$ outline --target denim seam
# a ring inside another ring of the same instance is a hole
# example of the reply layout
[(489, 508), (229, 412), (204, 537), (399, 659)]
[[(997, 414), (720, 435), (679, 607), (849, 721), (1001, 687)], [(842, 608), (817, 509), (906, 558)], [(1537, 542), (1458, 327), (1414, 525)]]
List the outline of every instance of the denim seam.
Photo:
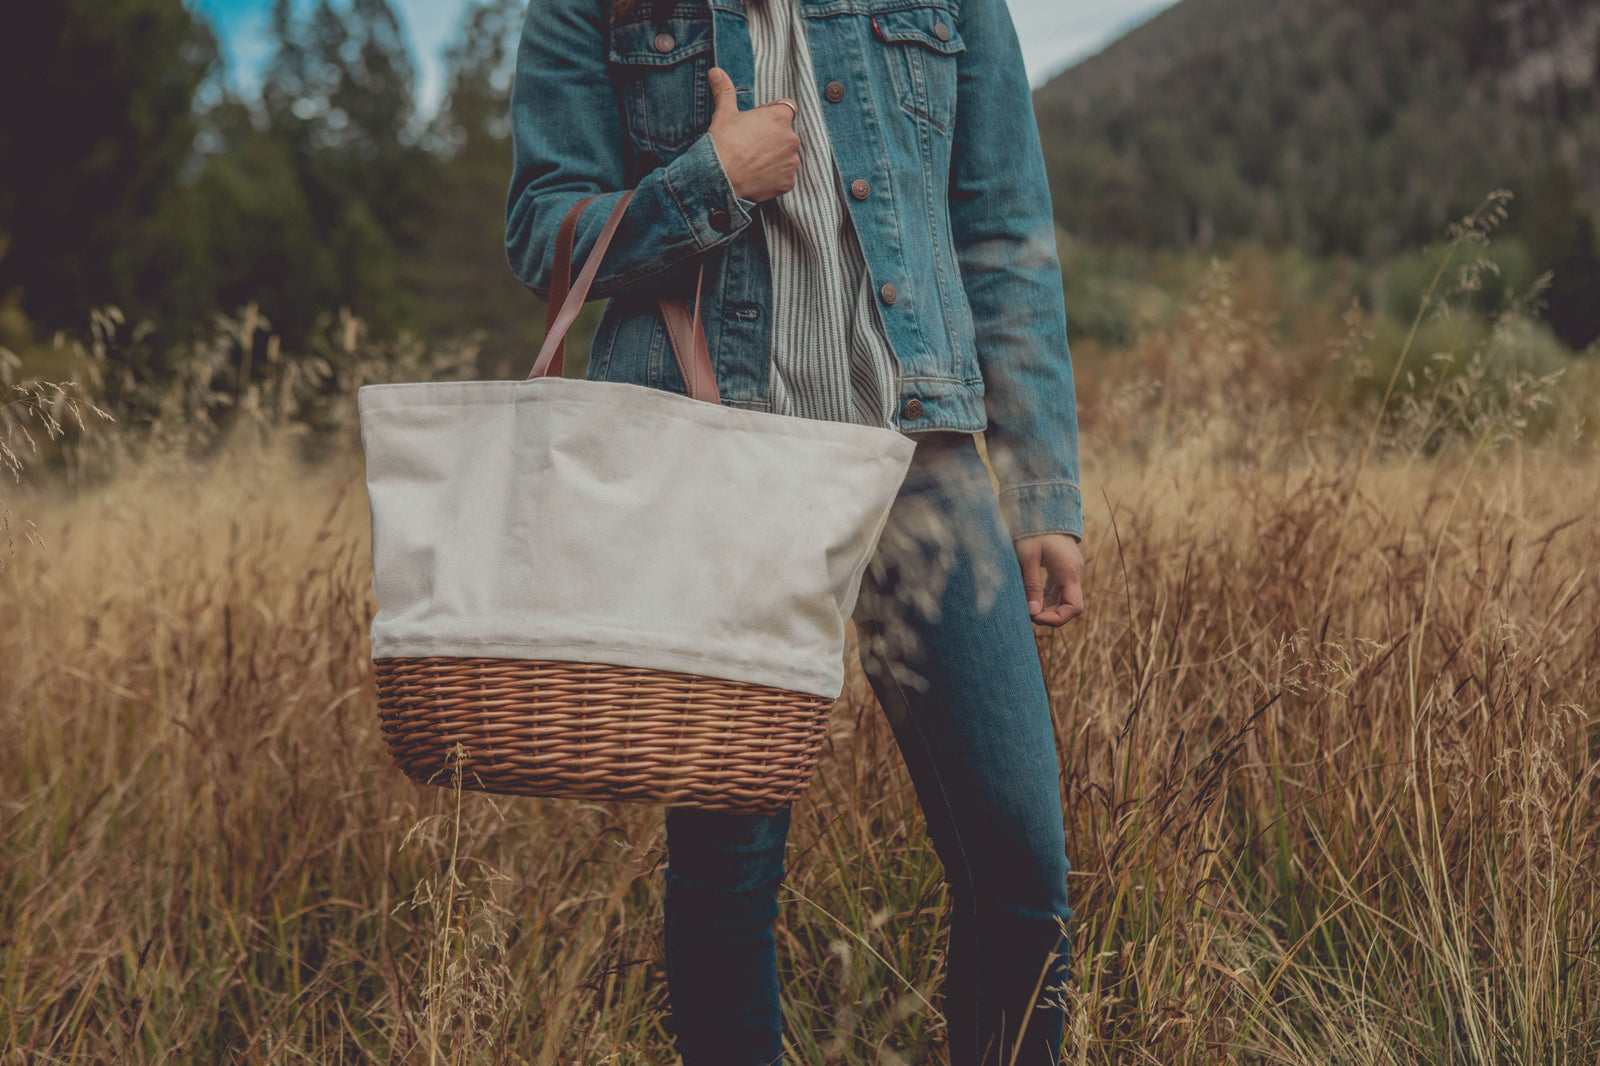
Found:
[(908, 374), (903, 376), (903, 381), (909, 383), (927, 383), (972, 386), (982, 385), (982, 378), (965, 378), (946, 375), (922, 373), (923, 374)]
[[(698, 251), (704, 251), (723, 243), (734, 235), (738, 230), (732, 230), (727, 234), (721, 234), (709, 240), (703, 239), (702, 228), (701, 221), (685, 200), (673, 180), (672, 163), (662, 169), (662, 180), (669, 194), (680, 213), (691, 238)], [(720, 168), (720, 160), (715, 151), (715, 143), (712, 139), (711, 146)], [(709, 138), (710, 134), (703, 132), (700, 136)], [(683, 159), (689, 153), (685, 153), (677, 159)], [(696, 143), (698, 138), (690, 144)]]
[[(904, 372), (908, 362), (902, 346), (897, 347), (894, 339), (897, 329), (903, 331), (916, 350), (923, 348), (921, 324), (917, 316), (902, 314), (893, 327), (880, 306), (878, 311), (895, 360), (897, 387), (903, 389), (906, 379)], [(866, 155), (870, 169), (877, 171), (881, 163), (885, 177), (890, 172), (888, 138), (875, 108), (864, 108), (860, 115), (866, 139)], [(904, 213), (891, 199), (887, 204), (892, 224), (886, 228), (882, 240), (885, 258), (878, 261), (900, 265), (902, 270), (899, 280), (902, 285), (906, 283), (904, 250), (906, 246), (901, 230)], [(871, 242), (869, 233), (863, 233), (860, 219), (851, 211), (851, 221), (857, 228), (864, 257)], [(856, 31), (864, 46), (862, 54), (867, 55), (874, 46), (870, 40), (870, 31), (863, 22)], [(876, 291), (886, 279), (880, 275), (869, 256), (867, 261), (870, 283)], [(901, 420), (898, 412), (900, 397), (896, 396), (896, 424)], [(892, 187), (892, 182), (885, 180), (885, 189)], [(838, 176), (842, 184), (843, 176), (841, 172)]]
[(592, 285), (588, 297), (589, 301), (612, 297), (660, 277), (671, 274), (687, 260), (701, 253), (697, 249), (689, 249), (681, 257), (668, 259), (651, 268), (640, 269), (615, 275), (608, 281), (603, 282), (597, 276)]
[(753, 209), (759, 206), (758, 202), (749, 200), (740, 196), (732, 185), (714, 138), (707, 132), (706, 136), (716, 163), (716, 168), (722, 181), (724, 200), (731, 198), (739, 211), (730, 230), (729, 236), (739, 233), (754, 220)]
[[(972, 908), (973, 964), (981, 955), (981, 924), (978, 920), (975, 883), (971, 865), (958, 823), (930, 744), (915, 716), (911, 711), (911, 702), (899, 680), (890, 670), (889, 679), (906, 711), (907, 722), (913, 729), (927, 759), (929, 768), (943, 804), (952, 836), (960, 852), (968, 904)], [(978, 993), (975, 973), (972, 1006), (972, 1032), (976, 1041), (981, 1026), (981, 997)], [(951, 1005), (946, 1002), (947, 1013)]]
[(1076, 489), (1080, 486), (1075, 482), (1062, 479), (1054, 480), (1040, 480), (1021, 482), (1014, 482), (1008, 485), (1003, 491), (1010, 492), (1032, 487), (1051, 486), (1068, 486)]
[[(932, 182), (935, 134), (942, 138), (950, 135), (954, 122), (941, 126), (929, 115), (907, 107), (903, 96), (900, 105), (912, 115), (917, 124), (919, 146), (928, 165), (924, 171), (924, 201), (930, 234), (939, 234), (940, 226), (935, 204), (943, 202)], [(957, 335), (951, 314), (949, 295), (949, 283), (943, 262), (935, 254), (933, 263), (936, 281), (934, 298), (938, 301), (940, 317), (947, 335), (953, 337)], [(923, 57), (917, 56), (915, 60), (916, 71), (911, 73), (913, 97), (918, 87), (915, 83), (920, 76), (922, 91), (926, 97), (929, 92)]]
[(1011, 539), (1014, 545), (1017, 541), (1027, 538), (1048, 535), (1066, 535), (1072, 537), (1082, 543), (1083, 539), (1083, 531), (1079, 529), (1071, 529), (1063, 527), (1052, 527), (1012, 535)]
[(590, 380), (607, 381), (613, 355), (618, 323), (615, 317), (609, 314), (611, 308), (609, 304), (597, 327), (586, 363), (584, 376)]
[[(671, 274), (687, 260), (691, 260), (696, 256), (733, 238), (738, 231), (720, 236), (718, 240), (702, 246), (689, 214), (664, 170), (662, 180), (671, 199), (682, 214), (693, 246), (682, 250), (670, 249), (665, 256), (656, 260), (647, 266), (606, 276), (603, 270), (597, 273), (591, 285), (587, 299), (593, 301), (609, 298), (662, 276)], [(581, 231), (575, 244), (574, 259), (579, 247), (584, 247)], [(549, 287), (546, 283), (542, 296), (548, 300)], [(585, 218), (597, 208), (589, 208), (584, 211)], [(539, 288), (529, 285), (536, 295), (540, 295)], [(601, 192), (601, 196), (613, 196), (613, 193)], [(586, 249), (592, 252), (592, 240)]]
[[(665, 358), (663, 354), (666, 338), (667, 328), (664, 321), (658, 314), (651, 323), (650, 343), (646, 357), (646, 370), (650, 380), (659, 382), (663, 380)], [(685, 383), (683, 392), (687, 392), (687, 383)]]

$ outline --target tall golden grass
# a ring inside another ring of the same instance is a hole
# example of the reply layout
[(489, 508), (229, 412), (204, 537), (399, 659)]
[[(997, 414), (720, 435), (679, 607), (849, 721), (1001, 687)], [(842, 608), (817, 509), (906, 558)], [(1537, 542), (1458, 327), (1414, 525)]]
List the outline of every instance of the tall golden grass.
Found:
[[(1066, 1061), (1075, 1063), (1558, 1064), (1600, 1062), (1600, 786), (1600, 491), (1594, 366), (1541, 379), (1480, 351), (1364, 369), (1362, 331), (1290, 351), (1221, 273), (1171, 331), (1080, 375), (1086, 500), (1087, 616), (1037, 639), (1055, 708), (1075, 912)], [(307, 468), (280, 439), (247, 424), (203, 463), (169, 447), (123, 463), (117, 476), (71, 493), (40, 488), (13, 500), (43, 543), (20, 546), (0, 579), (0, 1063), (665, 1063), (673, 1061), (659, 938), (663, 838), (659, 809), (491, 798), (412, 786), (386, 763), (367, 663), (370, 576), (359, 460), (351, 453)], [(939, 1063), (944, 887), (905, 772), (864, 680), (853, 669), (813, 792), (797, 807), (779, 935), (794, 1063)]]

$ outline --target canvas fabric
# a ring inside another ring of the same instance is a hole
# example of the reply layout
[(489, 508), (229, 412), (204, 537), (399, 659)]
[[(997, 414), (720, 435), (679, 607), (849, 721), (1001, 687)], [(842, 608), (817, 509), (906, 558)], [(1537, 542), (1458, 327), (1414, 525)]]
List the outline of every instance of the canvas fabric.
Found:
[(690, 673), (836, 698), (842, 690), (845, 625), (855, 606), (862, 578), (916, 446), (893, 429), (793, 417), (702, 402), (681, 394), (628, 383), (541, 377), (526, 381), (433, 382), (366, 386), (358, 394), (371, 514), (376, 614), (371, 625), (372, 657), (486, 657), (590, 662)]

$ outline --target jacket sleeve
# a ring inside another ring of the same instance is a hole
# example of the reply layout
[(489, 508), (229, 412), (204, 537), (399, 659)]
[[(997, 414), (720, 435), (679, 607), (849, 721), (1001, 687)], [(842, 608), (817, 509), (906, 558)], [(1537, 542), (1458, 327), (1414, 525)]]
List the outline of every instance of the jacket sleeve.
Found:
[(1000, 487), (1001, 506), (1013, 538), (1058, 531), (1082, 540), (1083, 528), (1075, 392), (1067, 338), (1063, 288), (1048, 181), (1020, 45), (1004, 0), (962, 0), (958, 27), (966, 48), (958, 57), (957, 103), (948, 205), (961, 275), (974, 318), (976, 351), (984, 383), (988, 422), (984, 441)]
[[(608, 5), (594, 0), (531, 0), (525, 16), (517, 56), (511, 102), (513, 176), (508, 198), (505, 240), (508, 260), (514, 274), (542, 298), (548, 299), (557, 231), (572, 203), (589, 195), (604, 194), (584, 211), (575, 238), (574, 264), (582, 264), (625, 182), (626, 131), (609, 72)], [(593, 285), (590, 298), (602, 298), (657, 283), (680, 263), (735, 238), (752, 219), (753, 203), (734, 194), (709, 133), (703, 133), (679, 158), (642, 176)], [(731, 224), (724, 233), (711, 226), (712, 213), (725, 210)]]

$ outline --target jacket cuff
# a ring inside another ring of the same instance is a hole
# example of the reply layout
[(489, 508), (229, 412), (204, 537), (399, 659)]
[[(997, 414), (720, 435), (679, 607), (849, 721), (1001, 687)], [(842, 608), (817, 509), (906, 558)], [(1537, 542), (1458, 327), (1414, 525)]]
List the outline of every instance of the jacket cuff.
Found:
[(706, 132), (682, 154), (665, 167), (665, 185), (696, 245), (703, 250), (724, 242), (750, 223), (755, 204), (735, 194), (710, 134)]
[(1051, 533), (1062, 533), (1072, 536), (1081, 543), (1083, 536), (1083, 512), (1079, 485), (1064, 481), (1030, 483), (1001, 488), (999, 496), (1003, 516), (1014, 541), (1023, 537)]

